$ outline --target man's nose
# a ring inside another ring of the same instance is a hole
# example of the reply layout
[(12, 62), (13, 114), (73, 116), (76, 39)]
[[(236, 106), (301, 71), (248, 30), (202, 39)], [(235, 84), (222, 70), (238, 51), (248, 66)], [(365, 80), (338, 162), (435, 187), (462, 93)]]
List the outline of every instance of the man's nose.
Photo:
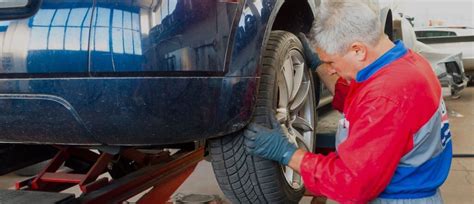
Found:
[(331, 65), (328, 70), (329, 74), (332, 75), (337, 73), (335, 67), (334, 69)]

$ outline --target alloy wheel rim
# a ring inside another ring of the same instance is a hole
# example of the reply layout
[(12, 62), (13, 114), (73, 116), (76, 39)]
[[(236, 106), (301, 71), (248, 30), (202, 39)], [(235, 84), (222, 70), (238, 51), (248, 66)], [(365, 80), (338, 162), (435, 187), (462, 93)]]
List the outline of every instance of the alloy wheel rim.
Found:
[[(284, 61), (283, 66), (277, 71), (277, 91), (276, 118), (279, 121), (284, 132), (290, 142), (296, 144), (298, 148), (304, 149), (308, 151), (312, 151), (314, 142), (314, 122), (315, 107), (313, 106), (314, 102), (314, 91), (310, 79), (309, 71), (305, 67), (303, 55), (298, 50), (291, 50)], [(301, 176), (290, 168), (286, 166), (282, 166), (284, 176), (286, 181), (293, 189), (297, 190), (303, 188), (303, 182)]]

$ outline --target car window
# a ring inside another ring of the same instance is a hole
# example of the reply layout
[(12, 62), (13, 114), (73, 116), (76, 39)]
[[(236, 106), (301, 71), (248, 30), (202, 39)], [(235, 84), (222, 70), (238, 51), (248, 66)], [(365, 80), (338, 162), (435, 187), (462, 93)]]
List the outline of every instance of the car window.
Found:
[(441, 37), (452, 36), (456, 36), (456, 33), (451, 31), (415, 31), (417, 37)]

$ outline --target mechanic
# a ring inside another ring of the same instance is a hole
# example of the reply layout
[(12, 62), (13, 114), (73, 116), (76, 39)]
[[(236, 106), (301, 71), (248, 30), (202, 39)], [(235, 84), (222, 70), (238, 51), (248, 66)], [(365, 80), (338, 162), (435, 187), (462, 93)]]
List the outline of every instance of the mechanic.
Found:
[[(305, 37), (301, 37), (307, 61), (310, 67), (317, 67), (322, 63), (316, 70), (334, 96), (333, 106), (342, 113), (343, 117), (340, 121), (336, 136), (336, 152), (325, 155), (310, 153), (298, 148), (288, 140), (274, 116), (271, 117), (272, 129), (251, 122), (245, 133), (246, 151), (253, 155), (274, 160), (293, 169), (301, 174), (307, 190), (318, 196), (324, 196), (343, 203), (443, 203), (439, 189), (449, 173), (452, 153), (451, 136), (440, 85), (436, 76), (427, 60), (404, 46), (402, 41), (393, 42), (383, 33), (378, 13), (367, 4), (352, 0), (342, 1), (324, 1), (313, 25), (309, 44)], [(319, 56), (312, 50), (313, 45)]]

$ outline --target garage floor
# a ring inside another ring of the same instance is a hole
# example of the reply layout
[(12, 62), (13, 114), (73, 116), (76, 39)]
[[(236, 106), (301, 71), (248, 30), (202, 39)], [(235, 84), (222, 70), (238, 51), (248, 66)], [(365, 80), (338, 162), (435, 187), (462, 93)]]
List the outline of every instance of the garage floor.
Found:
[[(454, 154), (460, 154), (465, 153), (474, 154), (474, 87), (468, 87), (461, 95), (460, 99), (453, 99), (447, 98), (446, 101), (449, 114), (452, 134), (452, 139), (454, 146)], [(453, 203), (458, 204), (470, 204), (474, 203), (474, 158), (454, 158), (452, 164), (450, 174), (446, 183), (442, 186), (441, 190), (445, 203), (449, 204)], [(220, 190), (214, 177), (210, 163), (206, 161), (201, 161), (194, 172), (187, 180), (176, 192), (186, 194), (210, 194), (217, 195), (224, 199), (223, 193)], [(324, 112), (320, 118), (318, 130), (322, 132), (329, 132), (334, 131), (339, 113), (330, 110)], [(5, 176), (0, 176), (0, 189), (10, 188), (15, 181), (23, 178), (10, 174)], [(311, 197), (306, 197), (299, 203), (310, 203)], [(335, 203), (331, 201), (328, 203)]]

